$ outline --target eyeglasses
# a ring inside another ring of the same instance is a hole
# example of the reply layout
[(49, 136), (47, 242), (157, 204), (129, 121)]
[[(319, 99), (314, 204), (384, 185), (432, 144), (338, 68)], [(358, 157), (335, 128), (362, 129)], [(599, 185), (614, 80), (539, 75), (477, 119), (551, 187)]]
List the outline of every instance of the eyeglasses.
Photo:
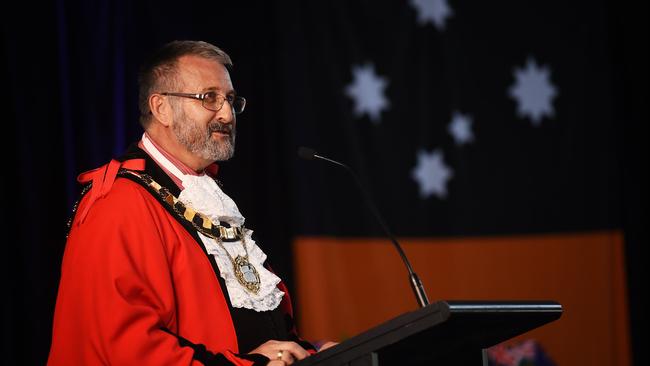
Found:
[(225, 96), (212, 91), (200, 94), (184, 93), (166, 92), (160, 93), (161, 95), (170, 96), (182, 97), (200, 100), (202, 101), (202, 106), (207, 109), (213, 111), (218, 111), (222, 108), (225, 101), (228, 101), (235, 114), (239, 114), (243, 112), (246, 104), (246, 100), (244, 97), (231, 95)]

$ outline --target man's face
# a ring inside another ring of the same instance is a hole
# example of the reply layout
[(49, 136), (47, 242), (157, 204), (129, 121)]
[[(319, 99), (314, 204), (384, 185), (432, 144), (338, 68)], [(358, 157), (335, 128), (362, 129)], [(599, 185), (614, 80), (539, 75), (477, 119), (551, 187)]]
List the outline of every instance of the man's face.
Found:
[[(193, 154), (203, 159), (211, 161), (222, 161), (230, 159), (234, 155), (236, 128), (236, 118), (231, 105), (226, 101), (219, 111), (211, 111), (203, 107), (201, 101), (183, 98), (179, 98), (172, 101), (174, 108), (174, 120), (172, 126), (172, 131), (179, 142)], [(191, 93), (204, 93), (210, 91), (214, 91), (224, 96), (235, 94), (228, 71), (219, 62), (194, 56), (184, 56), (179, 61), (179, 75), (183, 85), (182, 92)]]

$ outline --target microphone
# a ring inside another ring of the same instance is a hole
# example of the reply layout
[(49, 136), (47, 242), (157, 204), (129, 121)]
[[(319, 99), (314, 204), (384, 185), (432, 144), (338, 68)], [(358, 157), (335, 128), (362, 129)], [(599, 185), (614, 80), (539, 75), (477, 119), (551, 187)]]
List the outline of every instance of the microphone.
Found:
[(389, 229), (372, 200), (367, 190), (362, 184), (359, 178), (351, 168), (345, 164), (317, 154), (315, 150), (305, 147), (299, 147), (298, 152), (298, 156), (303, 159), (308, 160), (320, 159), (344, 168), (350, 173), (356, 182), (364, 198), (365, 203), (378, 221), (384, 232), (393, 244), (401, 257), (406, 267), (409, 274), (410, 283), (420, 307), (428, 306), (429, 302), (423, 286), (417, 274), (413, 271), (412, 267), (399, 243)]

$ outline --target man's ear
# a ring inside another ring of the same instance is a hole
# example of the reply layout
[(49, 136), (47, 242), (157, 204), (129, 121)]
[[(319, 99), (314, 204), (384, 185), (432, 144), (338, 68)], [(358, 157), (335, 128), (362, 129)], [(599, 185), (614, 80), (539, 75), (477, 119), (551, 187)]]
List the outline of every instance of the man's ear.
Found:
[(152, 94), (149, 98), (149, 107), (152, 114), (157, 121), (166, 127), (170, 126), (173, 120), (173, 110), (167, 99), (163, 96), (159, 94)]

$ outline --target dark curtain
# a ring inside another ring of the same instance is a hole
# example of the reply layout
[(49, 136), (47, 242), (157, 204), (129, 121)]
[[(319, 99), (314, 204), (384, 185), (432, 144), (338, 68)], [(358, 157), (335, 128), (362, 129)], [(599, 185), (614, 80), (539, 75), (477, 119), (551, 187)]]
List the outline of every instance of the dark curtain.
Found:
[[(202, 39), (224, 48), (234, 60), (233, 80), (236, 88), (250, 103), (238, 121), (237, 157), (223, 164), (220, 173), (225, 191), (233, 197), (281, 276), (292, 286), (290, 242), (294, 235), (380, 235), (380, 231), (345, 172), (296, 160), (295, 148), (304, 144), (348, 163), (358, 172), (397, 235), (415, 236), (503, 234), (507, 233), (623, 229), (626, 241), (628, 282), (635, 364), (648, 363), (640, 341), (646, 325), (644, 302), (647, 234), (648, 19), (645, 5), (625, 5), (615, 1), (521, 3), (514, 0), (495, 4), (448, 1), (454, 12), (444, 31), (416, 24), (414, 8), (401, 1), (268, 2), (74, 1), (60, 0), (41, 5), (21, 1), (3, 12), (0, 69), (3, 81), (4, 143), (2, 270), (2, 354), (3, 364), (44, 364), (49, 348), (52, 318), (68, 217), (79, 192), (75, 176), (107, 162), (143, 133), (138, 123), (136, 69), (148, 53), (172, 39)], [(513, 101), (506, 96), (513, 67), (523, 65), (530, 54), (553, 67), (552, 81), (561, 88), (555, 104), (556, 116), (535, 129), (515, 117)], [(352, 115), (352, 101), (342, 91), (352, 81), (351, 65), (372, 61), (378, 74), (391, 76), (388, 92), (392, 105), (382, 116), (381, 129), (367, 118)], [(455, 170), (448, 199), (417, 200), (417, 185), (408, 177), (415, 161), (414, 146), (441, 147)], [(454, 147), (446, 132), (452, 110), (472, 111), (476, 143), (463, 150)], [(507, 128), (518, 121), (517, 131)], [(547, 137), (557, 137), (549, 147)]]

